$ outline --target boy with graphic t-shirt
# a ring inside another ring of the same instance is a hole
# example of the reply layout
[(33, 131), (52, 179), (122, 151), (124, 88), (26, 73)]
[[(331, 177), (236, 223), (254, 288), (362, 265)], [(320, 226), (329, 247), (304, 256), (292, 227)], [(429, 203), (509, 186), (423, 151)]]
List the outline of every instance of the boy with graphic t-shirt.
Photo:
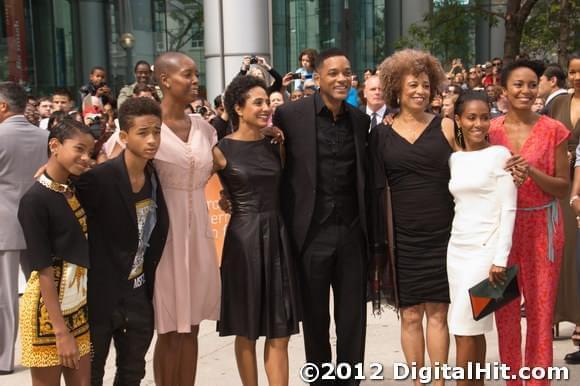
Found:
[(114, 385), (138, 386), (145, 374), (145, 356), (153, 336), (154, 324), (152, 298), (156, 268), (164, 247), (169, 223), (167, 209), (154, 167), (151, 162), (160, 144), (161, 120), (161, 111), (157, 102), (148, 98), (130, 98), (119, 109), (120, 138), (127, 147), (119, 156), (100, 165), (82, 175), (77, 182), (78, 195), (87, 214), (88, 220), (91, 269), (88, 276), (88, 298), (93, 356), (91, 367), (91, 386), (101, 386), (103, 382), (104, 368), (112, 339), (115, 345), (117, 369)]

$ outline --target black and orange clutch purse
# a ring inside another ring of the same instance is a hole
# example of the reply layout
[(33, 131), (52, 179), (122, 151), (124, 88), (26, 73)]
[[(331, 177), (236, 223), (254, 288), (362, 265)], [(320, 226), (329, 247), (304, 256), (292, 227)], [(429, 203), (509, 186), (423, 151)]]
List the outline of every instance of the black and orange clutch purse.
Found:
[(472, 310), (474, 320), (478, 321), (488, 315), (520, 296), (517, 280), (517, 273), (519, 269), (518, 265), (510, 266), (506, 271), (506, 276), (503, 284), (496, 284), (495, 288), (487, 278), (468, 290), (469, 294)]

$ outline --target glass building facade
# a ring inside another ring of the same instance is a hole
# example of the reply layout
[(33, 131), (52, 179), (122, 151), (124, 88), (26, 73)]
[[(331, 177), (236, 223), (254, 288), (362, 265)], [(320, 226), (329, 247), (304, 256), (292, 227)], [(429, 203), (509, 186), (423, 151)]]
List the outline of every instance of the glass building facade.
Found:
[[(0, 79), (20, 81), (33, 95), (47, 95), (56, 87), (68, 87), (75, 96), (77, 89), (87, 81), (91, 66), (99, 65), (106, 68), (109, 84), (116, 93), (124, 85), (133, 82), (133, 66), (140, 59), (152, 63), (157, 54), (170, 50), (182, 51), (195, 59), (199, 66), (200, 84), (211, 88), (209, 97), (213, 98), (236, 73), (240, 59), (252, 45), (245, 37), (265, 43), (255, 43), (281, 74), (298, 68), (298, 53), (306, 47), (322, 50), (331, 47), (340, 47), (347, 52), (355, 72), (361, 74), (365, 68), (374, 66), (394, 50), (394, 42), (401, 38), (412, 23), (419, 22), (433, 7), (433, 0), (137, 0), (0, 0)], [(488, 37), (475, 47), (486, 46), (484, 57), (497, 56), (492, 46), (497, 39)], [(124, 48), (120, 43), (122, 36), (128, 33), (133, 35), (133, 46)], [(481, 26), (483, 31), (489, 26)], [(238, 15), (245, 12), (245, 17)]]
[[(107, 68), (108, 82), (116, 92), (124, 85), (133, 82), (133, 66), (139, 60), (146, 60), (152, 63), (157, 54), (170, 50), (182, 51), (193, 57), (200, 66), (202, 81), (205, 73), (203, 39), (203, 2), (192, 0), (171, 1), (159, 0), (0, 0), (0, 79), (17, 81), (24, 85), (31, 94), (38, 95), (47, 95), (56, 87), (66, 87), (75, 95), (78, 88), (88, 81), (89, 69), (96, 64)], [(120, 45), (121, 36), (129, 31), (134, 37), (134, 46), (128, 50)]]
[(385, 0), (292, 0), (290, 1), (272, 1), (273, 49), (274, 65), (278, 68), (290, 71), (298, 66), (298, 56), (302, 49), (307, 47), (322, 50), (332, 47), (340, 47), (348, 53), (354, 71), (360, 72), (368, 67), (374, 67), (378, 61), (385, 57), (384, 46), (385, 29), (384, 25)]

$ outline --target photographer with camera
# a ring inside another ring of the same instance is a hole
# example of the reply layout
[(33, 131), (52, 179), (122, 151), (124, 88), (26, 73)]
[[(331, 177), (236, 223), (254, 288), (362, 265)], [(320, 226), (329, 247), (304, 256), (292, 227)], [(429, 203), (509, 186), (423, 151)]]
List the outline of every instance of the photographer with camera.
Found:
[(147, 86), (153, 90), (152, 94), (156, 101), (160, 102), (162, 98), (162, 94), (160, 89), (154, 87), (153, 83), (151, 65), (147, 61), (143, 60), (139, 60), (135, 65), (134, 70), (135, 82), (131, 84), (125, 86), (120, 90), (119, 95), (117, 99), (118, 108), (129, 98), (135, 95), (135, 88), (138, 86)]
[(239, 74), (237, 75), (250, 75), (258, 77), (264, 80), (268, 86), (268, 94), (275, 91), (280, 91), (283, 85), (283, 81), (282, 77), (273, 67), (269, 65), (263, 57), (254, 55), (249, 56), (244, 56)]
[(457, 73), (463, 73), (465, 70), (461, 58), (455, 58), (454, 60), (453, 58), (451, 65), (451, 69), (448, 73), (448, 78), (450, 75), (452, 79)]
[(186, 107), (186, 114), (193, 114), (198, 115), (203, 118), (206, 122), (210, 123), (210, 121), (214, 119), (216, 115), (211, 106), (207, 100), (201, 97), (199, 97), (188, 105)]
[(111, 93), (111, 89), (107, 86), (106, 81), (106, 73), (104, 68), (100, 66), (95, 66), (90, 70), (89, 80), (88, 84), (84, 85), (79, 89), (81, 100), (84, 101), (86, 97), (90, 95), (97, 97), (101, 100), (102, 105), (104, 105), (112, 98)]

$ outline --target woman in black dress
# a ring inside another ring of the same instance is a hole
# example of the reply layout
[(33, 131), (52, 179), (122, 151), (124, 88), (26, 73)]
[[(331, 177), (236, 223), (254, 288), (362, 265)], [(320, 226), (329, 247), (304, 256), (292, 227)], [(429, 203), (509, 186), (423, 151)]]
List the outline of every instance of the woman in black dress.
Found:
[[(455, 145), (453, 122), (447, 118), (441, 118), (426, 111), (436, 91), (446, 78), (439, 62), (432, 55), (416, 50), (403, 50), (386, 59), (380, 66), (380, 76), (387, 104), (392, 108), (400, 108), (391, 125), (382, 125), (372, 131), (369, 144), (373, 161), (373, 176), (376, 198), (372, 201), (380, 207), (371, 211), (374, 216), (376, 255), (382, 252), (380, 246), (386, 245), (384, 227), (385, 215), (383, 195), (388, 180), (391, 196), (394, 239), (395, 307), (400, 308), (402, 322), (401, 341), (407, 363), (416, 362), (419, 368), (425, 365), (425, 343), (432, 363), (447, 363), (449, 340), (447, 324), (447, 311), (450, 300), (446, 269), (446, 256), (453, 214), (453, 201), (447, 187), (450, 177), (448, 161)], [(423, 330), (423, 317), (427, 317), (426, 334)]]
[(214, 149), (214, 168), (218, 173), (231, 203), (231, 217), (226, 233), (221, 264), (222, 291), (220, 317), (218, 328), (220, 336), (235, 335), (235, 350), (239, 373), (244, 385), (258, 385), (255, 345), (259, 336), (266, 336), (264, 359), (267, 376), (271, 385), (288, 385), (289, 378), (287, 349), (290, 335), (298, 333), (299, 327), (298, 295), (289, 243), (279, 206), (279, 187), (284, 159), (280, 145), (273, 144), (261, 134), (261, 129), (267, 126), (271, 111), (265, 83), (261, 79), (251, 76), (238, 76), (229, 85), (225, 94), (225, 105), (236, 131), (222, 139)]

